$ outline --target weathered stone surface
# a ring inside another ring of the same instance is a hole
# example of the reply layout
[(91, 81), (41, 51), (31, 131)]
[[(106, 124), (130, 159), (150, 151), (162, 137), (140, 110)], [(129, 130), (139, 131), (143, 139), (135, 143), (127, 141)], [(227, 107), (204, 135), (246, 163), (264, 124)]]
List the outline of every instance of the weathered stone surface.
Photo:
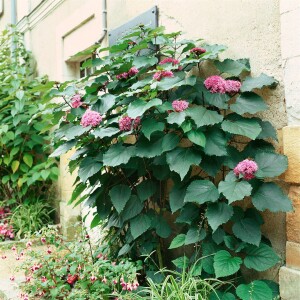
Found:
[(300, 270), (300, 244), (288, 241), (286, 245), (286, 266), (292, 268)]
[(287, 182), (300, 184), (300, 130), (300, 126), (287, 126), (283, 128), (283, 146), (284, 154), (288, 156), (289, 164), (288, 170), (285, 173), (285, 181)]
[(299, 0), (281, 0), (280, 3), (280, 12), (281, 14), (290, 13), (288, 12), (298, 9), (296, 8), (300, 8), (300, 4)]
[(291, 199), (293, 203), (294, 211), (292, 212), (287, 213), (286, 225), (287, 231), (287, 240), (292, 242), (299, 243), (300, 243), (300, 186), (291, 186), (289, 192), (289, 196)]
[(300, 298), (300, 271), (285, 267), (280, 268), (279, 276), (280, 288), (280, 293), (282, 300), (299, 300)]

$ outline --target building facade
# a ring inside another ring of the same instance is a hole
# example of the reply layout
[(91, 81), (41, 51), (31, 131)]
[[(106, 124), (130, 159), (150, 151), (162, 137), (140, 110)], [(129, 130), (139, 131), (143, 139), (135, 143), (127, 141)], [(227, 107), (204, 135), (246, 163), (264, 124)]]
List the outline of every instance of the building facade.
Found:
[[(159, 25), (165, 26), (167, 31), (183, 31), (185, 36), (191, 38), (202, 38), (211, 43), (226, 44), (229, 49), (224, 55), (233, 58), (250, 58), (253, 74), (258, 75), (262, 72), (275, 77), (280, 83), (277, 89), (265, 95), (270, 108), (262, 117), (271, 122), (278, 130), (280, 138), (278, 149), (289, 157), (289, 169), (281, 179), (294, 203), (294, 212), (286, 214), (265, 213), (266, 223), (263, 230), (270, 239), (275, 249), (287, 263), (279, 271), (279, 278), (282, 300), (299, 300), (300, 280), (300, 102), (299, 92), (300, 86), (300, 26), (298, 25), (300, 17), (300, 2), (296, 0), (218, 0), (214, 1), (203, 0), (83, 0), (0, 0), (0, 30), (10, 23), (16, 23), (19, 29), (24, 35), (26, 46), (32, 52), (37, 64), (38, 75), (48, 75), (51, 80), (64, 81), (78, 78), (83, 75), (80, 71), (80, 65), (87, 57), (73, 57), (77, 53), (84, 50), (101, 40), (104, 47), (109, 42), (107, 38), (110, 31), (156, 5), (159, 11)], [(72, 192), (72, 183), (74, 179), (68, 172), (66, 168), (68, 156), (63, 156), (60, 165), (61, 173), (59, 182), (60, 222), (64, 226), (74, 221), (79, 213), (78, 209), (72, 210), (66, 206)], [(268, 273), (269, 278), (275, 278), (279, 269), (275, 269)]]

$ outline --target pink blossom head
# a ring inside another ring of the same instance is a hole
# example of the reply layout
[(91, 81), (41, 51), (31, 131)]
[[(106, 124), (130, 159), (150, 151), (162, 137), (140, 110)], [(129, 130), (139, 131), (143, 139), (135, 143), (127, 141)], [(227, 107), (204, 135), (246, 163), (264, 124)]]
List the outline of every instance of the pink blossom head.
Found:
[(138, 117), (134, 119), (130, 117), (126, 116), (123, 116), (119, 121), (119, 129), (122, 131), (130, 131), (132, 128), (137, 129), (141, 122), (140, 117)]
[(174, 75), (172, 71), (162, 70), (164, 71), (159, 71), (154, 74), (153, 77), (154, 80), (159, 81), (163, 78), (168, 77), (174, 77)]
[(83, 103), (81, 100), (81, 96), (79, 94), (75, 94), (71, 99), (71, 104), (72, 108), (76, 108), (80, 107)]
[(240, 90), (241, 86), (241, 82), (236, 80), (226, 80), (225, 86), (226, 90), (226, 92), (231, 94), (234, 93), (238, 93)]
[(130, 70), (128, 72), (129, 77), (132, 77), (136, 75), (136, 73), (137, 75), (139, 71), (138, 70), (136, 67), (134, 67), (130, 68)]
[(102, 120), (102, 118), (100, 114), (98, 112), (88, 109), (84, 114), (82, 117), (80, 124), (84, 127), (86, 127), (90, 126), (95, 127), (99, 125)]
[(254, 178), (255, 178), (255, 173), (258, 169), (258, 166), (256, 162), (252, 160), (246, 159), (237, 164), (233, 171), (236, 176), (238, 176), (242, 175), (245, 180), (250, 180)]
[(219, 93), (223, 94), (226, 93), (226, 80), (224, 79), (220, 76), (215, 75), (207, 78), (204, 82), (205, 87), (212, 93)]
[(116, 77), (118, 80), (127, 79), (128, 78), (128, 74), (129, 73), (126, 72), (116, 75)]
[(175, 111), (177, 112), (181, 112), (187, 109), (189, 104), (186, 100), (176, 100), (172, 102), (172, 106)]
[(197, 47), (193, 48), (189, 51), (192, 53), (198, 56), (199, 55), (200, 55), (206, 52), (206, 49), (200, 47)]
[(46, 238), (45, 237), (41, 237), (41, 241), (42, 243), (46, 243)]
[(161, 62), (160, 60), (159, 65), (163, 65), (169, 63), (171, 63), (174, 67), (174, 65), (178, 65), (180, 63), (179, 60), (169, 57), (166, 58), (164, 58)]
[(10, 281), (15, 281), (15, 276), (13, 275), (11, 276), (10, 277)]
[(92, 282), (95, 282), (97, 279), (93, 274), (90, 278), (91, 283)]

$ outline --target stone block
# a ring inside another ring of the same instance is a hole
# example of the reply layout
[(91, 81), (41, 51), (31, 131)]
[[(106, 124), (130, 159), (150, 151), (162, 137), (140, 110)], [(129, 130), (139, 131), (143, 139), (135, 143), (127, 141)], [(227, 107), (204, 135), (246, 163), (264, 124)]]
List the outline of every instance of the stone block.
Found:
[(289, 161), (289, 165), (287, 170), (285, 173), (284, 180), (287, 182), (300, 184), (300, 130), (300, 126), (287, 126), (283, 128), (283, 150), (285, 155), (287, 155)]
[(300, 7), (296, 9), (285, 13), (281, 15), (281, 40), (282, 58), (285, 59), (299, 55), (300, 55), (300, 26), (296, 26), (299, 22), (300, 16)]
[(280, 294), (282, 300), (299, 300), (300, 298), (300, 292), (299, 294), (300, 288), (300, 271), (285, 267), (280, 268), (279, 276)]
[(298, 8), (300, 8), (300, 4), (299, 0), (281, 0), (280, 3), (280, 13), (283, 14), (287, 13)]
[(286, 265), (287, 267), (300, 270), (300, 244), (288, 241), (286, 245)]
[(300, 243), (300, 186), (291, 186), (289, 192), (289, 196), (292, 201), (294, 210), (295, 211), (287, 213), (286, 223), (287, 231), (287, 240), (291, 242)]

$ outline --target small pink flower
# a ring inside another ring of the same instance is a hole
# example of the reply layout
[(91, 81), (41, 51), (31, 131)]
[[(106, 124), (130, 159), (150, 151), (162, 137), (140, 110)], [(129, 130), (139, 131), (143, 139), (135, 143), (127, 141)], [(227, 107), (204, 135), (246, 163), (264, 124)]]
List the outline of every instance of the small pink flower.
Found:
[(138, 70), (136, 67), (132, 67), (128, 72), (129, 77), (132, 77), (136, 75), (136, 73), (137, 75), (139, 71)]
[(47, 282), (47, 278), (44, 276), (42, 276), (41, 279), (42, 282)]
[(18, 257), (17, 255), (16, 260), (19, 261), (20, 259), (19, 255)]
[(107, 280), (105, 276), (104, 277), (102, 280), (103, 283), (107, 283)]
[(29, 240), (26, 244), (27, 249), (28, 248), (32, 246), (32, 242), (30, 241)]
[(95, 282), (97, 279), (94, 275), (90, 277), (90, 281), (93, 282)]
[(10, 281), (15, 281), (15, 276), (13, 275), (11, 276), (10, 277)]
[(238, 164), (234, 169), (233, 171), (236, 176), (242, 175), (245, 180), (250, 180), (254, 178), (255, 178), (255, 173), (258, 169), (258, 166), (256, 162), (252, 160), (246, 159), (242, 161), (238, 163)]
[(168, 63), (172, 63), (173, 67), (174, 65), (178, 65), (180, 63), (179, 60), (169, 57), (166, 58), (164, 58), (161, 62), (160, 60), (159, 65), (163, 65)]
[(71, 99), (71, 104), (72, 108), (77, 108), (81, 106), (82, 106), (83, 102), (81, 100), (81, 96), (79, 94), (75, 94)]
[(172, 71), (168, 71), (164, 70), (163, 71), (159, 71), (154, 74), (153, 77), (154, 80), (159, 81), (163, 78), (168, 77), (174, 77), (174, 75)]
[(25, 279), (25, 280), (27, 283), (31, 281), (32, 277), (31, 276), (27, 276)]
[(16, 249), (17, 251), (16, 246), (14, 246), (10, 249), (13, 251), (16, 251)]
[(42, 243), (46, 243), (46, 238), (45, 237), (41, 237), (41, 241)]
[(181, 112), (187, 109), (189, 104), (186, 100), (175, 100), (172, 102), (172, 106), (176, 112)]
[(102, 258), (103, 256), (102, 252), (101, 254), (100, 252), (97, 256), (98, 259)]
[(126, 72), (116, 75), (116, 77), (118, 80), (127, 79), (129, 75), (127, 74), (129, 73)]
[(6, 255), (1, 255), (3, 256), (0, 258), (5, 259), (8, 257)]
[(90, 126), (95, 127), (99, 125), (102, 120), (102, 118), (100, 114), (98, 112), (88, 109), (84, 114), (82, 117), (80, 124), (84, 127), (86, 127)]
[(200, 55), (206, 52), (206, 49), (200, 47), (196, 47), (194, 48), (193, 48), (189, 51), (192, 53), (196, 55)]
[(51, 254), (52, 252), (51, 248), (48, 248), (47, 251), (48, 254)]
[(117, 280), (113, 280), (113, 284), (115, 285), (119, 282)]
[(223, 94), (226, 93), (226, 80), (224, 79), (220, 76), (215, 75), (207, 78), (204, 82), (205, 87), (212, 93), (219, 93)]
[(232, 93), (238, 93), (240, 90), (241, 86), (241, 82), (236, 80), (226, 80), (225, 86), (226, 90), (226, 92), (231, 94)]

